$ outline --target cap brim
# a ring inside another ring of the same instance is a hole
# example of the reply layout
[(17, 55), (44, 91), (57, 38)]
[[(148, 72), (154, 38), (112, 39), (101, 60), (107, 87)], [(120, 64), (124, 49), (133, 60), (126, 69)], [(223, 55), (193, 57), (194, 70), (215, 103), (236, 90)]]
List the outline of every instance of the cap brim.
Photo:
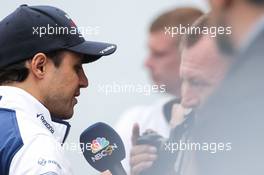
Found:
[(83, 63), (88, 63), (93, 62), (97, 60), (103, 56), (106, 56), (111, 54), (115, 52), (117, 47), (115, 44), (106, 43), (89, 41), (85, 41), (85, 42), (69, 48), (67, 48), (68, 50), (83, 54), (84, 54)]

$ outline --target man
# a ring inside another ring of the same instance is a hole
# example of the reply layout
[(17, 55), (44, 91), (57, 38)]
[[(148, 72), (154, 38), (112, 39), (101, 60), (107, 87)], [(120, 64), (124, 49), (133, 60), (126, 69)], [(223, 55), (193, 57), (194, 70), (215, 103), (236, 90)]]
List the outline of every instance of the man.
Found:
[[(103, 56), (111, 54), (116, 50), (116, 46), (111, 44), (93, 42), (85, 41), (79, 32), (69, 32), (69, 30), (78, 31), (74, 23), (66, 13), (59, 9), (49, 6), (32, 6), (22, 5), (0, 22), (0, 131), (0, 174), (5, 175), (38, 174), (61, 175), (72, 174), (71, 168), (69, 163), (65, 157), (61, 147), (68, 134), (70, 125), (64, 121), (71, 118), (74, 112), (73, 108), (77, 103), (77, 98), (80, 94), (80, 89), (88, 87), (88, 81), (83, 69), (82, 64), (91, 62), (96, 60)], [(43, 32), (40, 38), (40, 32)]]
[[(180, 68), (180, 75), (182, 82), (182, 96), (181, 105), (185, 108), (190, 108), (194, 109), (201, 108), (204, 104), (209, 96), (216, 90), (220, 83), (223, 79), (231, 61), (221, 56), (216, 44), (215, 40), (212, 36), (208, 35), (193, 35), (186, 35), (185, 39), (182, 45), (182, 62)], [(207, 24), (201, 24), (208, 22), (208, 16), (207, 15), (199, 19), (195, 25), (200, 27), (207, 26)]]
[[(202, 13), (200, 10), (192, 8), (177, 8), (163, 14), (153, 21), (150, 27), (148, 40), (149, 54), (145, 62), (145, 66), (149, 69), (154, 84), (160, 87), (165, 87), (167, 93), (178, 98), (180, 97), (180, 86), (179, 71), (180, 59), (179, 46), (181, 35), (179, 34), (173, 36), (166, 32), (166, 28), (178, 27), (181, 25), (185, 27), (194, 22)], [(151, 106), (138, 107), (127, 111), (121, 116), (121, 119), (118, 123), (116, 128), (121, 137), (124, 142), (126, 148), (127, 158), (122, 163), (128, 173), (130, 172), (129, 157), (132, 144), (131, 137), (133, 132), (139, 133), (138, 125), (133, 126), (134, 123), (138, 123), (142, 131), (149, 129), (155, 129), (163, 136), (168, 138), (170, 130), (169, 122), (170, 118), (164, 114), (164, 105), (172, 100), (179, 102), (179, 99), (173, 100), (170, 96), (169, 98), (163, 99)], [(142, 169), (137, 167), (149, 167), (149, 164), (139, 165), (131, 172), (131, 174), (136, 174)], [(140, 152), (144, 151), (146, 147), (136, 146)], [(148, 159), (148, 157), (141, 157), (144, 159)], [(141, 162), (135, 162), (136, 165)], [(150, 157), (151, 161), (154, 157)], [(146, 149), (150, 151), (153, 149)]]
[[(175, 132), (177, 132), (177, 125), (181, 124), (185, 120), (180, 110), (193, 109), (193, 112), (196, 113), (202, 108), (210, 96), (218, 89), (220, 84), (224, 78), (229, 67), (231, 63), (228, 59), (221, 56), (216, 44), (215, 40), (212, 36), (208, 35), (187, 35), (184, 42), (183, 46), (182, 55), (182, 63), (180, 69), (180, 74), (182, 82), (182, 98), (181, 105), (183, 109), (179, 106), (174, 112), (173, 110), (172, 120), (179, 121), (174, 124), (175, 128)], [(179, 174), (190, 175), (196, 175), (196, 167), (195, 150), (187, 150), (183, 152), (182, 159), (178, 158), (180, 165), (178, 169)], [(199, 27), (207, 26), (208, 16), (204, 16), (204, 18), (199, 19), (198, 24)], [(186, 144), (188, 139), (193, 140), (189, 135), (190, 131), (185, 131), (189, 133), (184, 135)], [(195, 120), (200, 120), (198, 115), (194, 115)], [(188, 129), (191, 130), (192, 128)]]
[(218, 37), (218, 44), (224, 54), (228, 54), (233, 63), (227, 75), (216, 94), (212, 97), (198, 115), (204, 119), (197, 126), (193, 133), (195, 139), (200, 142), (213, 142), (217, 143), (224, 142), (232, 142), (232, 150), (227, 152), (220, 152), (214, 155), (204, 152), (197, 152), (198, 174), (205, 175), (218, 175), (223, 174), (228, 175), (241, 174), (239, 175), (258, 174), (264, 174), (264, 168), (262, 163), (264, 142), (262, 138), (264, 133), (263, 126), (263, 109), (264, 104), (263, 97), (263, 92), (264, 84), (262, 76), (264, 73), (263, 68), (264, 62), (263, 55), (264, 33), (264, 0), (211, 0), (212, 12), (212, 24), (220, 26), (232, 26), (232, 36)]
[[(181, 56), (180, 77), (182, 82), (181, 87), (181, 105), (173, 105), (172, 117), (170, 122), (172, 127), (174, 128), (171, 132), (169, 142), (174, 142), (179, 139), (185, 143), (189, 134), (189, 130), (181, 131), (181, 126), (186, 124), (190, 125), (187, 121), (187, 117), (192, 117), (184, 111), (191, 109), (195, 112), (202, 107), (209, 96), (217, 89), (225, 74), (230, 64), (229, 60), (225, 59), (221, 57), (215, 42), (215, 39), (209, 35), (195, 34), (186, 34), (181, 43)], [(173, 154), (172, 153), (164, 154), (167, 156), (157, 155), (154, 151), (152, 152), (145, 150), (145, 156), (152, 157), (162, 156), (163, 158), (158, 159), (159, 162), (155, 162), (158, 167), (168, 167), (163, 169), (166, 172), (170, 171), (170, 174), (178, 174), (191, 175), (195, 174), (195, 161), (192, 153), (187, 150), (181, 153)], [(208, 15), (205, 15), (198, 19), (193, 26), (201, 28), (208, 27)], [(139, 153), (136, 149), (132, 149), (132, 157), (131, 166), (134, 167), (134, 162), (139, 157), (144, 155)], [(147, 163), (153, 165), (154, 161), (150, 160), (147, 162), (143, 162), (140, 164)], [(174, 135), (178, 135), (180, 133), (184, 133), (177, 140)], [(168, 164), (173, 164), (175, 167), (169, 167)], [(169, 169), (173, 168), (173, 171)], [(137, 137), (134, 142), (138, 139)]]

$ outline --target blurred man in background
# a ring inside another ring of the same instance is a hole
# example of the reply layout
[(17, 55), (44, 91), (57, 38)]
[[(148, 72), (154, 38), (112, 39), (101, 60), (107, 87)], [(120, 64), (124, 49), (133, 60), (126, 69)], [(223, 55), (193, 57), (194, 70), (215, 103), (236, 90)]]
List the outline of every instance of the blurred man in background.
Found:
[[(181, 86), (181, 90), (182, 98), (181, 103), (184, 108), (189, 108), (196, 109), (197, 107), (201, 108), (207, 99), (216, 89), (222, 81), (230, 63), (230, 61), (222, 56), (221, 56), (219, 51), (217, 47), (215, 38), (209, 35), (195, 34), (186, 35), (182, 43), (182, 50), (180, 71), (180, 75), (182, 82)], [(208, 25), (208, 15), (205, 15), (197, 21), (194, 25), (201, 28)]]
[[(131, 145), (132, 147), (131, 136), (139, 134), (139, 126), (143, 132), (147, 129), (153, 129), (160, 133), (163, 137), (168, 137), (170, 130), (169, 122), (170, 120), (169, 115), (164, 115), (164, 105), (172, 100), (177, 102), (181, 101), (178, 99), (174, 99), (175, 97), (180, 98), (180, 80), (179, 76), (180, 56), (179, 47), (181, 35), (177, 35), (173, 36), (165, 32), (165, 28), (172, 27), (178, 27), (181, 25), (186, 27), (194, 22), (203, 13), (199, 10), (194, 8), (178, 8), (167, 12), (158, 17), (151, 25), (149, 32), (148, 45), (150, 51), (145, 63), (145, 65), (149, 70), (154, 83), (160, 87), (164, 85), (166, 92), (173, 97), (166, 98), (159, 101), (155, 104), (151, 106), (136, 107), (125, 112), (121, 117), (121, 119), (118, 123), (116, 128), (125, 144), (127, 154), (127, 158), (122, 162), (128, 173), (130, 170), (129, 164)], [(142, 155), (134, 163), (132, 174), (138, 174), (140, 170), (152, 166), (148, 163), (156, 158)], [(155, 148), (148, 149), (148, 147), (142, 146), (135, 146), (139, 153), (151, 151), (155, 151)], [(138, 123), (138, 125), (133, 127), (134, 123)], [(132, 135), (132, 128), (134, 133)]]
[(264, 173), (263, 159), (264, 151), (264, 146), (263, 135), (264, 131), (263, 122), (264, 122), (262, 109), (264, 105), (263, 94), (264, 84), (263, 77), (264, 71), (263, 67), (264, 63), (263, 55), (264, 35), (264, 0), (211, 0), (212, 12), (212, 25), (223, 26), (232, 26), (232, 35), (219, 36), (217, 39), (219, 47), (223, 53), (232, 57), (230, 59), (233, 63), (226, 77), (215, 95), (209, 99), (203, 110), (198, 115), (204, 120), (198, 124), (193, 132), (194, 137), (198, 142), (221, 143), (232, 142), (232, 150), (227, 152), (223, 151), (213, 154), (206, 152), (196, 152), (198, 174), (205, 175), (232, 175), (237, 174), (241, 175), (260, 174)]
[[(185, 113), (181, 112), (188, 109), (193, 109), (195, 121), (200, 120), (196, 114), (204, 105), (209, 97), (218, 89), (220, 84), (224, 78), (229, 67), (231, 63), (229, 59), (222, 57), (217, 47), (215, 38), (209, 35), (186, 35), (186, 36), (182, 44), (183, 47), (182, 52), (182, 61), (180, 69), (180, 75), (182, 82), (182, 93), (181, 107), (173, 108), (172, 117), (171, 122), (175, 129), (177, 135), (177, 125), (185, 125), (184, 121), (186, 118), (183, 114)], [(189, 175), (196, 175), (196, 167), (195, 150), (186, 150), (181, 154), (177, 154), (179, 155), (178, 159), (177, 157), (178, 169), (175, 170), (180, 174)], [(198, 20), (194, 26), (203, 27), (209, 27), (208, 22), (208, 16), (206, 15)], [(185, 142), (192, 141), (192, 138), (189, 134), (193, 126), (188, 130), (184, 133), (181, 140)], [(173, 134), (169, 137), (173, 139)]]
[[(183, 132), (181, 125), (190, 125), (190, 121), (187, 121), (188, 117), (194, 117), (186, 113), (186, 109), (192, 109), (194, 112), (201, 108), (209, 96), (216, 90), (223, 79), (230, 64), (229, 60), (221, 57), (214, 38), (211, 36), (197, 33), (195, 34), (186, 34), (181, 43), (181, 56), (180, 77), (182, 82), (181, 87), (181, 104), (176, 104), (173, 106), (172, 117), (170, 123), (173, 129), (170, 136), (169, 141), (174, 142), (181, 140), (182, 142), (186, 142), (191, 139), (189, 135), (190, 130), (184, 130)], [(174, 154), (165, 154), (164, 158), (158, 159), (159, 162), (155, 162), (157, 167), (158, 165), (162, 171), (171, 172), (167, 174), (176, 174), (193, 175), (196, 171), (195, 164), (196, 166), (195, 158), (193, 152), (189, 150), (182, 150)], [(163, 156), (146, 150), (152, 148), (146, 146), (146, 149), (144, 153), (139, 153), (135, 146), (132, 150), (131, 156), (132, 156), (131, 166), (134, 167), (138, 166), (133, 162), (137, 162), (140, 156), (152, 157)], [(201, 28), (205, 27), (209, 27), (208, 22), (208, 15), (205, 15), (198, 19), (193, 26)], [(146, 160), (141, 160), (141, 164), (146, 163), (153, 165), (154, 160), (144, 161)], [(182, 133), (178, 139), (174, 137), (180, 133)], [(159, 169), (151, 174), (157, 173), (157, 175), (163, 173), (158, 173)], [(171, 167), (167, 166), (171, 163)], [(135, 144), (137, 137), (134, 141)], [(150, 169), (155, 167), (151, 167)]]

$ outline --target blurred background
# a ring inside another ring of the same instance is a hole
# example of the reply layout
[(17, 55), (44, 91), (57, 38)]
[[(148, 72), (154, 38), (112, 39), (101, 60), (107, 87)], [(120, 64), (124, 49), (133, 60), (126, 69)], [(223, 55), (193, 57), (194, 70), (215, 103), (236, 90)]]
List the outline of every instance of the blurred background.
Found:
[(94, 63), (83, 66), (89, 80), (89, 87), (81, 91), (81, 95), (78, 100), (78, 104), (75, 108), (75, 112), (74, 116), (70, 121), (72, 127), (67, 142), (68, 147), (67, 156), (71, 162), (74, 174), (79, 175), (87, 174), (92, 175), (100, 174), (89, 166), (78, 149), (79, 137), (80, 133), (89, 126), (99, 121), (105, 122), (113, 126), (123, 112), (132, 106), (148, 104), (160, 97), (159, 94), (152, 94), (131, 92), (107, 93), (103, 90), (108, 85), (118, 84), (121, 85), (139, 85), (143, 86), (152, 83), (149, 79), (148, 74), (143, 64), (147, 51), (146, 39), (147, 39), (149, 25), (154, 18), (165, 11), (176, 7), (185, 6), (192, 6), (200, 8), (205, 11), (208, 11), (208, 6), (205, 0), (147, 0), (143, 1), (137, 0), (111, 0), (113, 1), (99, 0), (94, 1), (88, 0), (84, 1), (78, 0), (72, 1), (52, 0), (3, 0), (1, 2), (0, 19), (2, 19), (17, 8), (20, 4), (37, 5), (50, 5), (58, 7), (66, 11), (79, 27), (84, 27), (90, 31), (84, 33), (85, 40), (103, 41), (117, 44), (118, 48), (115, 54), (106, 57)]

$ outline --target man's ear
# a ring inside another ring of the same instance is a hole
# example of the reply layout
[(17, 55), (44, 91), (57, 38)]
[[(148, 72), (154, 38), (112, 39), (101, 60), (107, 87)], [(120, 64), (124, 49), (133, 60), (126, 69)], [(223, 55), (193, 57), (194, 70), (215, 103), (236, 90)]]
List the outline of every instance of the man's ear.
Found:
[(41, 79), (43, 78), (46, 72), (47, 68), (48, 60), (47, 56), (43, 53), (37, 53), (32, 59), (32, 60), (28, 62), (28, 65), (32, 73), (36, 78)]

